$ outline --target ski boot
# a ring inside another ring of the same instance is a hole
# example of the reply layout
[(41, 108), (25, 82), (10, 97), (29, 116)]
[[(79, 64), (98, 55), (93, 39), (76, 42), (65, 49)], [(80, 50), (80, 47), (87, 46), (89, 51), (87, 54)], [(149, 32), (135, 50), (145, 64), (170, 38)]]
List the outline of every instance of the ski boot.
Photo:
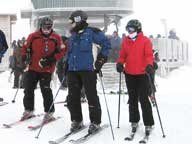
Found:
[(83, 126), (83, 122), (81, 121), (79, 122), (74, 120), (73, 122), (72, 120), (70, 131), (73, 132), (78, 130), (82, 128)]
[(43, 120), (43, 123), (47, 123), (56, 119), (53, 117), (53, 113), (51, 112), (49, 113), (45, 113)]
[(92, 133), (91, 134), (95, 132), (100, 128), (100, 124), (91, 123), (88, 130), (88, 133)]
[(20, 120), (22, 121), (25, 120), (29, 119), (35, 116), (33, 112), (34, 111), (30, 111), (26, 110), (26, 112), (25, 110)]

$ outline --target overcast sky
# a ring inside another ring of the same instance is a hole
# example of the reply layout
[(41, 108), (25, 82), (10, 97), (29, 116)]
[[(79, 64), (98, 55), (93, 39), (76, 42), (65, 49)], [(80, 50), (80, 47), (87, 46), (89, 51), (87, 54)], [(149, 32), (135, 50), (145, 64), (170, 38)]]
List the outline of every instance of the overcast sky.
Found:
[[(191, 41), (191, 37), (190, 35), (192, 32), (191, 28), (192, 24), (191, 16), (190, 15), (192, 12), (190, 2), (192, 0), (133, 0), (134, 4), (134, 14), (128, 17), (128, 19), (135, 18), (139, 19), (142, 22), (143, 28), (144, 33), (147, 35), (153, 34), (155, 37), (157, 33), (159, 33), (165, 36), (165, 32), (163, 24), (161, 23), (161, 19), (166, 19), (167, 21), (167, 26), (169, 31), (171, 28), (175, 28), (179, 37), (183, 40)], [(16, 12), (18, 17), (18, 20), (15, 26), (13, 26), (13, 39), (20, 38), (18, 37), (26, 36), (29, 32), (28, 20), (21, 20), (20, 17), (20, 9), (25, 7), (29, 5), (30, 1), (31, 0), (0, 0), (1, 3), (0, 8), (0, 12), (10, 13)], [(127, 23), (127, 19), (122, 22), (122, 25), (125, 25)], [(123, 28), (120, 32), (124, 31)]]

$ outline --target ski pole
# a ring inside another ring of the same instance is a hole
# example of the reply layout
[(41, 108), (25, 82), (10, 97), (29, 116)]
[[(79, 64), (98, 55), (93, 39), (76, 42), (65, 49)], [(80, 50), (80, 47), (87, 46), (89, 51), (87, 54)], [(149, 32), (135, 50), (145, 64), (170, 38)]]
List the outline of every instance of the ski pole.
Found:
[(154, 90), (151, 76), (149, 76), (151, 75), (147, 73), (147, 74), (149, 81), (152, 92), (153, 96), (154, 96), (154, 100), (156, 105), (156, 108), (159, 120), (162, 132), (163, 136), (164, 139), (166, 136), (164, 132), (164, 131), (161, 119), (158, 107), (156, 99)]
[(119, 97), (118, 110), (118, 124), (117, 128), (119, 128), (120, 114), (120, 104), (121, 90), (121, 73), (120, 71), (119, 80)]
[(18, 87), (15, 93), (14, 97), (12, 101), (12, 103), (15, 103), (16, 97), (20, 87), (21, 83), (21, 75), (19, 76)]
[(110, 115), (107, 103), (107, 100), (105, 95), (104, 84), (102, 80), (103, 74), (102, 76), (102, 72), (100, 69), (99, 74), (99, 75), (102, 87), (103, 91), (103, 93), (104, 97), (107, 110), (109, 121), (111, 129), (111, 133), (112, 133), (113, 140), (115, 140), (114, 134), (111, 121)]
[[(49, 108), (48, 112), (47, 112), (48, 114), (51, 110), (51, 109), (54, 105), (54, 103), (58, 95), (60, 88), (61, 90), (62, 84), (66, 78), (66, 76), (64, 76), (60, 85), (60, 86), (57, 91), (54, 98), (52, 103), (50, 107)], [(44, 124), (42, 123), (37, 135), (38, 136), (34, 137), (38, 139), (41, 132), (43, 128)]]

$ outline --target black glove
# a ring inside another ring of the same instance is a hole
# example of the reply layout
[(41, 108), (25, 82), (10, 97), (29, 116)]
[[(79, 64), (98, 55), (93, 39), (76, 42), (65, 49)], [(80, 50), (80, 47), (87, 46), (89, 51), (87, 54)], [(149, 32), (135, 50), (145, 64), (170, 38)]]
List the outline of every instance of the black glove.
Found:
[(154, 74), (154, 70), (152, 65), (149, 64), (147, 65), (145, 70), (147, 74), (153, 75)]
[(54, 56), (50, 56), (52, 57), (47, 57), (40, 59), (39, 64), (40, 67), (43, 68), (49, 66), (50, 66), (56, 62), (56, 60)]
[(120, 73), (124, 71), (124, 67), (123, 64), (117, 63), (116, 66), (117, 73), (118, 72)]
[(97, 59), (95, 63), (95, 72), (99, 72), (101, 69), (103, 65), (103, 64), (107, 62), (107, 56), (104, 56), (100, 53), (97, 57)]
[(2, 57), (0, 57), (0, 64), (2, 60)]

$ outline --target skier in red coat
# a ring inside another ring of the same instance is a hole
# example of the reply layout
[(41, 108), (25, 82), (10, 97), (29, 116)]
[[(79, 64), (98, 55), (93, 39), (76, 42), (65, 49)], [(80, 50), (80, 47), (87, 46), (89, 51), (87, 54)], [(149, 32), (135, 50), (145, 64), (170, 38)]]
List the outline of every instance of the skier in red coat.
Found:
[(66, 51), (66, 47), (63, 43), (62, 39), (57, 33), (53, 31), (53, 21), (49, 17), (45, 17), (41, 19), (40, 20), (40, 29), (37, 31), (29, 35), (26, 42), (22, 48), (22, 52), (21, 52), (23, 64), (28, 65), (28, 71), (26, 72), (24, 92), (24, 97), (23, 101), (25, 110), (21, 119), (23, 120), (26, 119), (30, 118), (33, 116), (34, 106), (34, 91), (36, 87), (38, 82), (39, 82), (41, 91), (43, 98), (44, 109), (45, 113), (44, 120), (48, 121), (54, 118), (53, 114), (55, 110), (54, 105), (50, 108), (51, 105), (53, 101), (53, 96), (52, 91), (50, 87), (51, 77), (55, 69), (55, 65), (57, 60), (61, 59)]
[(154, 123), (151, 104), (148, 97), (149, 84), (149, 80), (147, 74), (148, 74), (152, 75), (154, 71), (153, 68), (153, 59), (152, 44), (150, 40), (150, 39), (143, 35), (141, 23), (138, 20), (134, 19), (128, 22), (126, 28), (129, 34), (128, 36), (124, 38), (121, 48), (117, 65), (117, 68), (116, 66), (118, 72), (123, 72), (125, 73), (126, 83), (128, 91), (129, 97), (128, 104), (129, 102), (129, 120), (131, 123), (132, 128), (132, 132), (136, 132), (139, 120), (140, 120), (140, 115), (138, 107), (138, 101), (139, 101), (141, 105), (143, 121), (145, 126), (145, 131), (146, 133), (150, 133), (150, 131)]

